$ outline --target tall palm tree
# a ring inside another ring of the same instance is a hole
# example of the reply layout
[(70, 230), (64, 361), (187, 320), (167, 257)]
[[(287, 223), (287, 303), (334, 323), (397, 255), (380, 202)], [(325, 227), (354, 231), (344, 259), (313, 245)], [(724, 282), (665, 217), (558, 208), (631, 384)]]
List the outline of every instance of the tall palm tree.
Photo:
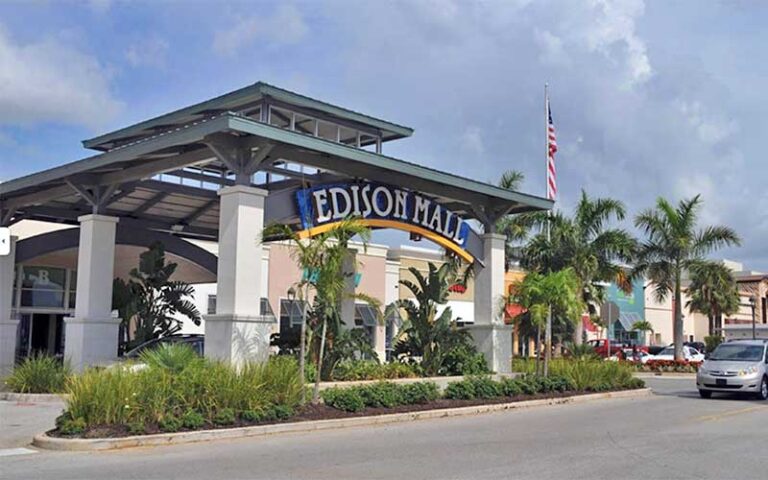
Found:
[(675, 207), (662, 197), (658, 198), (655, 207), (644, 211), (636, 216), (635, 225), (644, 232), (647, 238), (640, 246), (632, 276), (634, 278), (645, 276), (654, 283), (654, 295), (658, 301), (664, 301), (671, 292), (674, 297), (674, 321), (673, 328), (675, 359), (682, 360), (683, 334), (683, 323), (681, 297), (681, 279), (684, 271), (691, 271), (704, 260), (704, 256), (719, 248), (732, 245), (740, 245), (740, 239), (734, 230), (725, 226), (710, 226), (698, 228), (697, 223), (701, 202), (700, 195), (682, 201)]
[[(293, 246), (291, 253), (294, 260), (307, 274), (298, 283), (299, 290), (303, 292), (303, 301), (308, 301), (310, 291), (314, 291), (315, 299), (313, 310), (309, 316), (319, 320), (321, 327), (319, 351), (316, 368), (315, 383), (313, 393), (313, 403), (319, 403), (319, 387), (328, 327), (330, 322), (339, 320), (339, 306), (344, 296), (346, 278), (350, 275), (344, 271), (345, 260), (348, 255), (348, 246), (353, 237), (358, 237), (366, 249), (371, 235), (370, 229), (354, 217), (342, 221), (332, 228), (308, 239), (301, 239), (289, 226), (277, 224), (266, 227), (262, 235), (264, 240), (288, 239)], [(300, 342), (300, 373), (302, 386), (305, 381), (306, 340), (306, 317), (301, 325)]]
[[(554, 212), (549, 216), (550, 228), (550, 236), (546, 232), (546, 220), (537, 219), (538, 231), (523, 248), (521, 266), (532, 272), (547, 273), (572, 268), (578, 280), (583, 304), (591, 317), (596, 318), (599, 307), (605, 300), (605, 282), (613, 282), (626, 291), (630, 291), (631, 287), (626, 270), (622, 265), (631, 261), (636, 247), (636, 240), (625, 230), (618, 228), (609, 228), (609, 222), (625, 219), (625, 208), (622, 202), (608, 198), (591, 198), (583, 190), (580, 199), (571, 218), (561, 212)], [(579, 321), (575, 334), (576, 344), (581, 342), (583, 327)]]
[(721, 328), (722, 322), (722, 315), (729, 315), (738, 311), (740, 299), (737, 284), (730, 269), (720, 262), (702, 262), (693, 266), (690, 270), (691, 282), (687, 289), (690, 299), (685, 306), (692, 310), (708, 316), (708, 336), (714, 335), (715, 330)]

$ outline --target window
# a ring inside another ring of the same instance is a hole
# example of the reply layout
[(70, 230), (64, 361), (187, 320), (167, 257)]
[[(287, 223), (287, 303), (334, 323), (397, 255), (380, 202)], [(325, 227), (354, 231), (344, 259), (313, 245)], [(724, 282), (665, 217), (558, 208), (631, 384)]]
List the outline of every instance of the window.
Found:
[(293, 328), (300, 327), (303, 321), (303, 313), (306, 302), (296, 300), (280, 299), (280, 327), (281, 331)]
[(217, 299), (216, 295), (208, 295), (207, 302), (207, 313), (208, 315), (212, 315), (216, 314), (217, 300)]
[(59, 268), (37, 267), (24, 266), (22, 271), (21, 302), (21, 307), (40, 307), (61, 308), (65, 307), (66, 282), (67, 270)]
[(296, 112), (295, 117), (294, 130), (298, 132), (314, 136), (316, 134), (317, 120), (308, 116), (297, 113)]
[(284, 109), (271, 106), (269, 108), (270, 115), (269, 116), (269, 124), (282, 128), (291, 129), (292, 118), (294, 114), (291, 111)]
[(355, 304), (355, 322), (356, 326), (362, 326), (372, 328), (377, 326), (378, 322), (378, 313), (376, 309), (368, 305), (362, 304)]

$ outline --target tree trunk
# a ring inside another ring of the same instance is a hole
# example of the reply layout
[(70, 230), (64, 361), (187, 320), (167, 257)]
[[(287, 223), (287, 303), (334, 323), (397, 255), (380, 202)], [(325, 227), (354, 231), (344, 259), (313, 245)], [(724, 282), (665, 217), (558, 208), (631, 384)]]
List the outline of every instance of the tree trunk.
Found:
[(301, 399), (303, 405), (306, 401), (306, 391), (305, 386), (306, 380), (305, 376), (306, 346), (306, 318), (305, 309), (303, 305), (302, 310), (302, 322), (300, 332), (300, 355), (299, 359), (300, 381), (302, 389)]
[(714, 333), (714, 316), (710, 314), (709, 316), (708, 314), (708, 335), (713, 337)]
[(674, 323), (673, 328), (674, 350), (674, 358), (679, 361), (684, 360), (683, 351), (683, 320), (682, 313), (681, 290), (680, 268), (678, 267), (675, 279), (674, 304)]
[(327, 329), (327, 321), (325, 317), (323, 319), (323, 326), (321, 336), (320, 346), (314, 387), (313, 392), (312, 403), (316, 405), (319, 403), (319, 388), (321, 380), (321, 372), (323, 360)]
[(537, 325), (536, 336), (536, 341), (535, 345), (536, 349), (536, 374), (538, 375), (540, 372), (540, 368), (541, 346), (541, 327)]
[(552, 317), (551, 308), (550, 306), (547, 317), (547, 321), (545, 329), (545, 342), (544, 371), (543, 373), (545, 377), (548, 376), (549, 370), (549, 364), (551, 359), (552, 351)]

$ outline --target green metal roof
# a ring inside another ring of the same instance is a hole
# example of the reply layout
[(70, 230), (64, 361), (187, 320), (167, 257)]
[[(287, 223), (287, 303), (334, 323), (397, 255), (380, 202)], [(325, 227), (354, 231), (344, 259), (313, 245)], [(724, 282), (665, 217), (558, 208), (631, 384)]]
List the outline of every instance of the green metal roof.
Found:
[(225, 111), (235, 111), (242, 107), (265, 98), (273, 98), (285, 103), (324, 113), (330, 116), (361, 124), (382, 131), (382, 140), (389, 140), (411, 136), (413, 129), (318, 100), (262, 82), (257, 83), (203, 102), (190, 106), (90, 139), (82, 141), (85, 147), (104, 151), (112, 148), (116, 142), (123, 142), (153, 135), (163, 128), (168, 129)]
[[(65, 180), (83, 176), (109, 176), (112, 181), (135, 181), (148, 178), (162, 171), (162, 165), (153, 170), (153, 162), (173, 162), (175, 158), (190, 157), (189, 164), (214, 155), (204, 147), (189, 151), (190, 146), (201, 146), (206, 136), (219, 132), (229, 132), (258, 137), (279, 145), (295, 158), (283, 157), (296, 162), (341, 173), (352, 178), (366, 178), (399, 185), (470, 206), (509, 208), (514, 212), (551, 209), (554, 203), (545, 198), (508, 190), (489, 184), (364, 150), (266, 124), (229, 112), (133, 142), (107, 152), (0, 184), (0, 206), (42, 205), (52, 196), (45, 191), (69, 191)], [(176, 157), (149, 158), (157, 152), (179, 151)], [(182, 162), (174, 165), (174, 169), (184, 167)]]

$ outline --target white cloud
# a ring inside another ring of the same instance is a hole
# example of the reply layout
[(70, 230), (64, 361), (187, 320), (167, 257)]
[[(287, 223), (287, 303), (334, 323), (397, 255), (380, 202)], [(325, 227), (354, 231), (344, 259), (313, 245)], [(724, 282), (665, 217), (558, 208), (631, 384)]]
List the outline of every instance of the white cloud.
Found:
[(300, 42), (309, 31), (301, 13), (295, 6), (287, 4), (281, 4), (270, 17), (257, 15), (243, 17), (228, 28), (215, 33), (213, 43), (213, 50), (222, 55), (231, 56), (235, 54), (241, 49), (257, 41), (261, 40), (273, 45), (288, 45)]
[(126, 58), (129, 64), (135, 67), (143, 66), (161, 68), (165, 66), (166, 62), (166, 57), (169, 49), (169, 45), (167, 41), (159, 37), (148, 37), (140, 40), (129, 46), (126, 52)]
[(733, 120), (728, 120), (710, 113), (708, 113), (700, 101), (694, 101), (688, 102), (681, 100), (677, 100), (676, 106), (687, 120), (690, 126), (694, 128), (699, 139), (706, 144), (713, 145), (721, 143), (731, 138), (738, 130), (738, 124)]
[(536, 42), (539, 46), (541, 52), (539, 59), (542, 63), (552, 65), (568, 65), (569, 59), (565, 51), (562, 39), (558, 36), (553, 34), (549, 31), (545, 30), (543, 31), (536, 29), (534, 33)]
[(47, 39), (23, 45), (15, 42), (0, 26), (0, 112), (0, 124), (28, 124), (48, 121), (81, 125), (96, 128), (111, 120), (123, 106), (113, 95), (110, 88), (110, 79), (107, 70), (94, 58), (53, 39)]
[(592, 0), (591, 5), (593, 9), (593, 20), (585, 33), (587, 44), (592, 50), (600, 52), (610, 58), (611, 54), (611, 49), (618, 45), (623, 47), (625, 55), (625, 66), (627, 73), (626, 85), (631, 86), (644, 83), (652, 76), (653, 72), (647, 52), (646, 44), (636, 33), (636, 20), (644, 14), (645, 6), (643, 0)]

